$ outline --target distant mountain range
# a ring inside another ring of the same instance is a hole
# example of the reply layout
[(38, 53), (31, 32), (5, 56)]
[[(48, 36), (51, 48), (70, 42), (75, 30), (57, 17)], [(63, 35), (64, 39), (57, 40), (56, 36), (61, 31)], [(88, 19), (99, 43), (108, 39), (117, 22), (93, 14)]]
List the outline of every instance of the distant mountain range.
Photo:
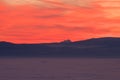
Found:
[(105, 37), (103, 38), (94, 38), (86, 40), (71, 42), (70, 40), (66, 40), (62, 42), (56, 43), (45, 43), (43, 44), (44, 43), (38, 44), (16, 44), (8, 42), (3, 41), (1, 42), (0, 43), (0, 57), (120, 57), (120, 38), (110, 37)]

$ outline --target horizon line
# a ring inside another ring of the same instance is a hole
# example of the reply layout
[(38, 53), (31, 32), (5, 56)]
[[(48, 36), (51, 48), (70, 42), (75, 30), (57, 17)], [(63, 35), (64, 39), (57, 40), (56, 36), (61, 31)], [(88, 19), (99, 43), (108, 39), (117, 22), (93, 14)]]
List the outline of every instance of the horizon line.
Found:
[(44, 44), (57, 43), (61, 43), (67, 41), (72, 42), (83, 41), (87, 40), (96, 39), (109, 38), (120, 38), (120, 37), (95, 37), (91, 38), (85, 39), (73, 41), (70, 39), (66, 39), (61, 41), (55, 42), (37, 42), (25, 43), (18, 43), (10, 41), (3, 41), (5, 40), (0, 41), (0, 44), (2, 42), (14, 44)]

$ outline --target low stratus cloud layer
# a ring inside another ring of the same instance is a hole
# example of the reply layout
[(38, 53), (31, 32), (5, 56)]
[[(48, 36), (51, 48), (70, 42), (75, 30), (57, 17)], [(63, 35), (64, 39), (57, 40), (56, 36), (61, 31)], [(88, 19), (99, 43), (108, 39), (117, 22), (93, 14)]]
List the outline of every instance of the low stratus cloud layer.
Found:
[(120, 0), (1, 0), (0, 5), (0, 40), (2, 40), (20, 43), (25, 43), (44, 42), (49, 42), (60, 41), (66, 39), (77, 40), (90, 38), (95, 37), (100, 37), (111, 36), (120, 37)]

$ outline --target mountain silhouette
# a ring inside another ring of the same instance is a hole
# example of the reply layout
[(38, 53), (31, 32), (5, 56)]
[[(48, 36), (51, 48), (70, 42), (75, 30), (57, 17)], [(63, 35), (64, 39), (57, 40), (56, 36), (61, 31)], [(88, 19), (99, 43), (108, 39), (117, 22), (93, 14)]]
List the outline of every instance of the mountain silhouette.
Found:
[(119, 46), (120, 44), (120, 38), (110, 37), (105, 37), (101, 38), (94, 38), (86, 40), (81, 41), (77, 41), (73, 43), (75, 44), (88, 45), (105, 45), (112, 46), (110, 45), (115, 46)]
[(0, 43), (0, 48), (2, 46), (6, 46), (13, 45), (13, 43), (2, 41)]
[(59, 43), (45, 43), (43, 44), (44, 43), (38, 44), (17, 44), (6, 42), (4, 41), (0, 42), (0, 57), (120, 57), (120, 38), (112, 37), (104, 37), (102, 38), (95, 38), (79, 41), (71, 42), (70, 40), (66, 40)]

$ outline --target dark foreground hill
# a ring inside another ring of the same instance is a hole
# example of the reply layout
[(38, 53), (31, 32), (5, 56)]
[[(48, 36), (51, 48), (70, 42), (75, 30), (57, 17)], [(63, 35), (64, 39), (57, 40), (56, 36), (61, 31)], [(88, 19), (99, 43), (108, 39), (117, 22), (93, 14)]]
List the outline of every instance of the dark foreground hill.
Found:
[(0, 42), (0, 57), (120, 57), (120, 38), (106, 37), (104, 38), (96, 38), (80, 41), (72, 42), (69, 40), (63, 42), (57, 43), (41, 44), (15, 44), (7, 42)]

